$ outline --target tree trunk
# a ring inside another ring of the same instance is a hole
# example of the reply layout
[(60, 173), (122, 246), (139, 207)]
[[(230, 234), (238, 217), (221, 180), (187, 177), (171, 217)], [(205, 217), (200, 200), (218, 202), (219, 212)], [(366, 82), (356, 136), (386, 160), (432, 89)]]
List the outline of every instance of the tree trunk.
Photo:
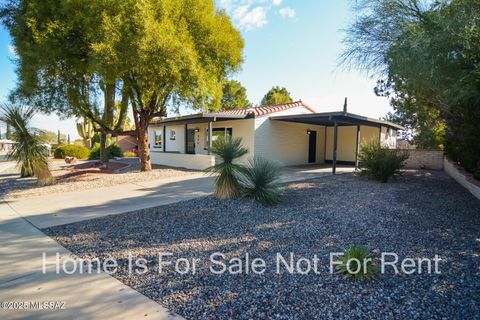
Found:
[(56, 183), (56, 180), (52, 175), (47, 163), (40, 163), (35, 166), (34, 171), (35, 171), (35, 175), (37, 178), (37, 185), (39, 186), (43, 186), (52, 185)]
[[(115, 83), (111, 84), (106, 84), (104, 94), (104, 111), (103, 118), (104, 122), (108, 125), (110, 129), (113, 129), (115, 97)], [(100, 159), (103, 164), (108, 164), (110, 154), (107, 149), (111, 141), (111, 135), (102, 133), (100, 135)]]
[(148, 130), (148, 125), (149, 121), (144, 121), (144, 119), (141, 119), (139, 128), (138, 132), (139, 150), (139, 156), (141, 163), (141, 171), (150, 171), (152, 170), (150, 154), (150, 149), (147, 128)]

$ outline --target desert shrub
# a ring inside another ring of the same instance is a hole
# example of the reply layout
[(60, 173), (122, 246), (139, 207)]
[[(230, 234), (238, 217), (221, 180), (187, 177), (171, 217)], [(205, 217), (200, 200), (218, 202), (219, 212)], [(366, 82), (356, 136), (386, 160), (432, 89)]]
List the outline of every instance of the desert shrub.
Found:
[(110, 157), (122, 157), (123, 155), (123, 153), (121, 149), (118, 144), (115, 143), (108, 145), (107, 149), (110, 155)]
[(401, 174), (401, 170), (404, 166), (405, 159), (408, 159), (408, 153), (405, 151), (400, 151), (386, 148), (381, 146), (379, 141), (375, 140), (370, 140), (370, 141), (362, 143), (361, 150), (359, 157), (361, 169), (361, 173), (382, 182), (386, 182), (395, 175)]
[(123, 152), (123, 157), (136, 157), (138, 156), (137, 153), (136, 153), (132, 151), (127, 151)]
[[(107, 147), (107, 151), (109, 154), (109, 158), (120, 157), (122, 157), (123, 154), (121, 149), (115, 142)], [(89, 159), (92, 160), (99, 160), (100, 158), (100, 144), (96, 142), (90, 151), (90, 154)]]
[(213, 143), (211, 152), (221, 160), (213, 166), (206, 169), (206, 171), (217, 175), (215, 180), (214, 197), (221, 199), (230, 199), (235, 198), (241, 195), (241, 186), (238, 179), (239, 175), (245, 170), (244, 166), (236, 162), (238, 159), (248, 153), (248, 149), (242, 146), (242, 138), (233, 138), (229, 136), (224, 137), (218, 137)]
[(87, 147), (76, 145), (62, 145), (64, 146), (57, 147), (54, 152), (54, 157), (58, 159), (63, 159), (66, 157), (74, 157), (78, 159), (84, 159), (88, 158), (90, 153)]
[(282, 194), (281, 190), (275, 182), (279, 177), (280, 168), (277, 164), (267, 159), (260, 157), (255, 157), (254, 159), (249, 161), (249, 164), (242, 173), (240, 180), (244, 194), (253, 198), (260, 203), (267, 205), (274, 205), (280, 202)]
[(378, 267), (375, 265), (374, 260), (376, 256), (370, 252), (368, 246), (363, 246), (359, 244), (357, 245), (352, 245), (351, 247), (344, 250), (343, 255), (340, 259), (340, 264), (336, 265), (337, 272), (343, 275), (348, 278), (350, 277), (356, 279), (367, 278), (371, 278), (377, 275), (379, 271)]

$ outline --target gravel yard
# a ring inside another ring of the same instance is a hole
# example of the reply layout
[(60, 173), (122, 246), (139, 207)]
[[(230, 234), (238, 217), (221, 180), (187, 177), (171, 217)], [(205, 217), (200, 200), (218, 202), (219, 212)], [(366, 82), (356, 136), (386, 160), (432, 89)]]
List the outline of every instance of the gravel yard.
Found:
[[(46, 233), (82, 258), (114, 258), (121, 262), (119, 270), (114, 277), (188, 319), (366, 319), (480, 319), (480, 202), (442, 172), (417, 171), (409, 173), (395, 181), (384, 185), (348, 174), (325, 177), (304, 182), (286, 184), (283, 204), (273, 208), (265, 208), (247, 199), (221, 202), (209, 196), (171, 205), (46, 229)], [(329, 273), (329, 254), (355, 243), (367, 244), (377, 252), (394, 252), (402, 259), (441, 256), (440, 274), (394, 274), (392, 268), (375, 280), (355, 282)], [(215, 252), (225, 253), (227, 260), (236, 257), (243, 259), (248, 252), (251, 259), (263, 258), (268, 265), (263, 275), (252, 274), (220, 275), (211, 273), (209, 256)], [(296, 258), (319, 256), (318, 274), (289, 274), (284, 267), (276, 274), (276, 253), (288, 258), (291, 251)], [(179, 258), (198, 259), (196, 273), (180, 274), (167, 265), (159, 275), (158, 252), (173, 252), (172, 260)], [(148, 273), (129, 275), (127, 265), (129, 253), (133, 259), (147, 258)]]
[[(105, 171), (101, 170), (94, 166), (89, 166), (87, 161), (79, 161), (73, 165), (69, 165), (65, 164), (64, 160), (54, 159), (50, 159), (50, 166), (52, 173), (57, 180), (56, 185), (41, 187), (36, 186), (36, 178), (20, 178), (18, 168), (9, 169), (0, 173), (0, 197), (12, 198), (38, 196), (55, 193), (59, 193), (105, 187), (113, 186), (126, 183), (135, 183), (160, 179), (190, 175), (196, 173), (196, 171), (158, 166), (153, 166), (152, 172), (140, 172), (138, 159), (132, 158), (127, 158), (116, 163), (112, 162), (112, 168), (121, 170), (117, 173), (112, 170)], [(129, 166), (122, 169), (122, 164)]]

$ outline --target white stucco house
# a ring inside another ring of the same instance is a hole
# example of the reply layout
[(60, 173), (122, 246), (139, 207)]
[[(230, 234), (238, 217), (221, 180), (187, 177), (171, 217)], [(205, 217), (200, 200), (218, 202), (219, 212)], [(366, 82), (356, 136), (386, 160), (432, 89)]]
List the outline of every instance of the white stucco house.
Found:
[(301, 101), (286, 104), (254, 107), (210, 113), (203, 113), (160, 119), (152, 121), (148, 130), (152, 163), (162, 165), (195, 169), (205, 169), (215, 163), (215, 156), (210, 153), (211, 144), (218, 136), (229, 135), (235, 137), (241, 137), (244, 145), (249, 151), (245, 159), (255, 156), (261, 156), (278, 162), (283, 166), (332, 163), (334, 171), (337, 164), (345, 164), (358, 165), (357, 157), (359, 152), (360, 144), (363, 140), (378, 139), (382, 144), (391, 148), (396, 148), (397, 130), (403, 129), (400, 125), (385, 121), (373, 119), (343, 111), (339, 112), (318, 113)]

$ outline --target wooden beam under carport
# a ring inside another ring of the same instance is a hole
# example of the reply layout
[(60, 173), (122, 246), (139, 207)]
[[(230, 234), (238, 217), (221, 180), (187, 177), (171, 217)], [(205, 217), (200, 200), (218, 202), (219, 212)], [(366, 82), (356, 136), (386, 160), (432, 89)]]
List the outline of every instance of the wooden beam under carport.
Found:
[(357, 125), (356, 136), (356, 141), (355, 158), (355, 169), (357, 170), (359, 167), (359, 159), (360, 135), (360, 125)]
[(333, 150), (332, 173), (334, 174), (336, 173), (337, 151), (338, 133), (338, 124), (335, 120), (334, 125), (334, 137)]

